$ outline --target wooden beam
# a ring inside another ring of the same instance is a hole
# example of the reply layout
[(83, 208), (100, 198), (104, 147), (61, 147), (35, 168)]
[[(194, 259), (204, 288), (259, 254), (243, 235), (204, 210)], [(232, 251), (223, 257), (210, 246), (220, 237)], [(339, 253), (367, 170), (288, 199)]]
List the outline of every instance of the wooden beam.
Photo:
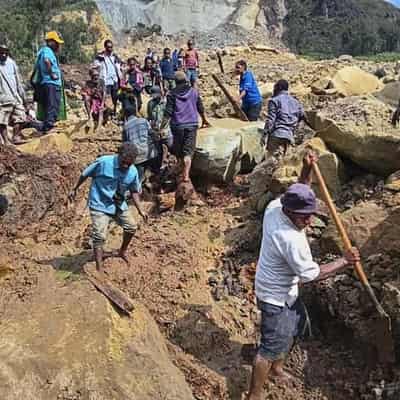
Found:
[(216, 53), (216, 55), (217, 53), (218, 63), (222, 74), (226, 73), (224, 71), (224, 67), (222, 57), (220, 51), (216, 51), (218, 52)]
[(225, 95), (232, 105), (237, 115), (240, 119), (244, 121), (248, 121), (248, 118), (234, 98), (229, 92), (220, 80), (216, 75), (217, 74), (212, 74), (213, 79), (214, 79), (217, 84), (221, 89)]
[(92, 283), (94, 287), (107, 297), (111, 302), (124, 312), (129, 315), (134, 311), (134, 305), (132, 301), (126, 294), (116, 287), (106, 278), (104, 274), (99, 272), (92, 266), (86, 266), (83, 268), (87, 276), (88, 280)]

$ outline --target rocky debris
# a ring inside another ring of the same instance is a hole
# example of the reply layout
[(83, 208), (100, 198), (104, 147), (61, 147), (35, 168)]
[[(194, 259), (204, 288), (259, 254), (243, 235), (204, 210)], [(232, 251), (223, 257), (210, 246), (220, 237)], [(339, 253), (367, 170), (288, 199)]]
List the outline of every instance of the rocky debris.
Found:
[[(275, 198), (282, 193), (292, 184), (298, 181), (303, 164), (302, 161), (305, 154), (308, 149), (312, 149), (319, 154), (319, 165), (322, 173), (326, 180), (328, 187), (335, 197), (339, 194), (342, 185), (346, 178), (344, 165), (340, 159), (334, 153), (330, 152), (323, 141), (319, 138), (313, 138), (294, 148), (289, 148), (287, 155), (280, 160), (271, 157), (264, 161), (256, 167), (249, 177), (251, 202), (258, 212), (262, 213), (269, 201)], [(316, 185), (314, 188), (318, 194), (319, 190)]]
[(328, 147), (342, 157), (349, 159), (367, 171), (378, 174), (387, 175), (400, 169), (399, 147), (400, 143), (400, 133), (390, 125), (390, 120), (392, 112), (390, 108), (378, 100), (372, 97), (349, 97), (333, 103), (327, 103), (321, 112), (311, 112), (307, 113), (308, 120), (318, 136), (322, 138)]
[(261, 135), (259, 129), (263, 129), (263, 124), (258, 122), (253, 123), (243, 122), (236, 119), (211, 120), (212, 127), (199, 130), (197, 138), (197, 147), (195, 155), (193, 159), (192, 170), (194, 176), (200, 176), (204, 179), (213, 180), (219, 182), (230, 182), (246, 163), (248, 167), (253, 166), (260, 161), (263, 155), (262, 147), (260, 144)]
[[(193, 399), (191, 392), (181, 372), (170, 361), (166, 343), (156, 324), (144, 306), (136, 302), (132, 317), (122, 317), (101, 294), (91, 287), (89, 283), (78, 281), (62, 287), (55, 279), (55, 275), (49, 271), (41, 276), (39, 284), (40, 289), (32, 299), (34, 306), (28, 308), (22, 305), (7, 314), (1, 327), (1, 357), (0, 390), (4, 397), (11, 400), (19, 400), (24, 397), (32, 397), (43, 400), (66, 399), (77, 399), (93, 397), (105, 399), (118, 398), (130, 399), (185, 400)], [(27, 351), (18, 351), (18, 349), (30, 349)], [(14, 354), (10, 363), (10, 354)]]
[(53, 227), (47, 232), (41, 232), (51, 236), (51, 230), (58, 229), (67, 223), (72, 211), (65, 208), (67, 196), (79, 174), (79, 165), (68, 155), (62, 155), (58, 153), (50, 153), (42, 157), (21, 153), (11, 147), (0, 147), (0, 194), (6, 199), (8, 206), (6, 211), (0, 220), (0, 240), (3, 235), (22, 237), (32, 235), (37, 236), (41, 233), (37, 229), (37, 225), (44, 220)]
[[(378, 245), (384, 245), (387, 251), (394, 248), (395, 244), (386, 242), (380, 243), (381, 238), (378, 232), (381, 232), (382, 224), (388, 222), (389, 212), (384, 208), (373, 202), (363, 202), (341, 214), (342, 220), (347, 230), (351, 240), (360, 250), (365, 257), (375, 252)], [(340, 237), (334, 224), (330, 224), (323, 234), (320, 242), (321, 248), (324, 252), (330, 253), (332, 252), (341, 254), (342, 242)], [(372, 214), (375, 217), (371, 218)]]
[[(273, 176), (273, 182), (272, 189), (276, 191), (274, 188), (275, 183), (281, 185), (285, 188), (292, 184), (297, 182), (303, 165), (303, 158), (307, 149), (311, 149), (317, 153), (319, 157), (318, 164), (322, 174), (332, 195), (335, 197), (339, 194), (346, 179), (345, 166), (335, 153), (330, 152), (321, 138), (315, 137), (305, 142), (287, 155), (282, 161), (281, 164), (275, 172)], [(319, 190), (316, 182), (314, 188), (318, 194)], [(282, 188), (277, 191), (282, 193)]]
[(395, 192), (399, 192), (400, 190), (400, 171), (396, 171), (387, 178), (385, 182), (385, 189), (387, 189)]

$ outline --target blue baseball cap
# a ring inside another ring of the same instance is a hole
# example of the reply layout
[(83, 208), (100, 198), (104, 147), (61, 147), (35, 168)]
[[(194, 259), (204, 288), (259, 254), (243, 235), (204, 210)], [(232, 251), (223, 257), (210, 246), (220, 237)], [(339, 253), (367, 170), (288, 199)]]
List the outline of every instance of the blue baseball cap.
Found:
[(282, 206), (286, 209), (295, 213), (302, 214), (314, 214), (317, 210), (317, 203), (316, 196), (313, 190), (306, 184), (297, 183), (290, 186), (281, 199)]

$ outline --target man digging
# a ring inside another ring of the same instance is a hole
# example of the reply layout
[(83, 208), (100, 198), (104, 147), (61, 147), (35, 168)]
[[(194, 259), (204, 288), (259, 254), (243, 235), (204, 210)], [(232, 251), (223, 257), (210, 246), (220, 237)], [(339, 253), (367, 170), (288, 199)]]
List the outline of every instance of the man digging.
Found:
[(97, 271), (103, 271), (103, 261), (104, 255), (103, 246), (106, 240), (109, 222), (113, 220), (123, 228), (123, 238), (120, 250), (106, 255), (109, 256), (118, 256), (128, 263), (126, 252), (131, 241), (136, 231), (136, 223), (128, 207), (125, 194), (129, 191), (136, 208), (146, 222), (148, 217), (142, 209), (140, 199), (141, 187), (137, 170), (134, 165), (137, 155), (136, 145), (125, 143), (120, 147), (118, 155), (108, 155), (100, 157), (83, 171), (75, 187), (69, 196), (71, 201), (75, 200), (79, 187), (90, 177), (92, 181), (88, 201), (92, 223), (92, 240)]
[(255, 289), (258, 306), (261, 311), (261, 341), (254, 364), (249, 392), (246, 400), (262, 400), (263, 387), (268, 375), (287, 382), (292, 378), (283, 368), (285, 360), (291, 349), (295, 337), (300, 336), (306, 320), (306, 312), (305, 307), (298, 296), (298, 284), (325, 279), (341, 271), (360, 260), (359, 252), (354, 247), (350, 252), (346, 252), (343, 257), (331, 263), (319, 266), (313, 260), (304, 229), (310, 225), (313, 214), (317, 211), (317, 203), (315, 194), (310, 187), (311, 181), (311, 168), (317, 157), (310, 153), (305, 156), (302, 172), (298, 183), (290, 186), (282, 197), (270, 203), (264, 215), (262, 244), (256, 272)]

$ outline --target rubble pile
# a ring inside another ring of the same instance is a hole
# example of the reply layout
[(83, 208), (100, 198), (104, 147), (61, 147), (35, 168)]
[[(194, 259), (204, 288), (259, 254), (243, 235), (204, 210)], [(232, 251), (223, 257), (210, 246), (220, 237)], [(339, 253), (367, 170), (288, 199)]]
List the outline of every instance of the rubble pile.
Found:
[[(50, 226), (51, 230), (60, 229), (66, 224), (72, 211), (66, 210), (67, 196), (79, 174), (79, 164), (70, 156), (57, 153), (48, 153), (44, 158), (22, 153), (10, 147), (0, 147), (0, 194), (7, 205), (7, 209), (0, 221), (0, 240), (3, 236), (9, 240), (13, 237), (21, 237), (40, 234), (38, 227), (44, 221)], [(51, 231), (45, 234), (51, 236)]]

